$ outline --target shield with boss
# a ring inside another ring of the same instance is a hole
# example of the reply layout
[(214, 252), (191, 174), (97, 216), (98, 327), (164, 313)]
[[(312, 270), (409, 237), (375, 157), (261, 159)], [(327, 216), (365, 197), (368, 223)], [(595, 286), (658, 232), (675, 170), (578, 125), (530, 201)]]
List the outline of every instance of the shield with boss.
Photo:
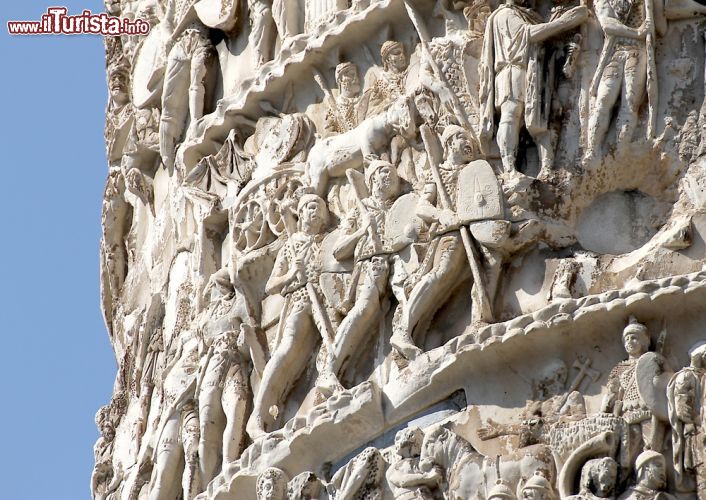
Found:
[[(416, 213), (419, 197), (414, 193), (408, 193), (398, 198), (394, 203), (387, 214), (384, 237), (388, 241), (393, 241), (402, 237), (416, 240), (421, 230), (423, 222)], [(419, 258), (412, 244), (400, 250), (399, 255), (404, 263), (407, 272), (414, 272), (419, 265)]]
[(504, 207), (502, 191), (490, 164), (484, 160), (474, 160), (463, 168), (458, 177), (456, 197), (456, 209), (459, 219), (464, 223), (481, 220), (494, 219), (502, 219), (504, 215)]

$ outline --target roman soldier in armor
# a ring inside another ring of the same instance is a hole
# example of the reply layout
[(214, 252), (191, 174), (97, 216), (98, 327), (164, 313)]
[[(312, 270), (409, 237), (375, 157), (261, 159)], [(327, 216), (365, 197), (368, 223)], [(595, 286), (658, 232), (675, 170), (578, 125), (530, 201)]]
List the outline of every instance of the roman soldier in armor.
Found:
[(370, 93), (362, 93), (362, 85), (357, 66), (350, 62), (344, 62), (336, 66), (335, 73), (335, 79), (339, 90), (338, 94), (327, 100), (328, 109), (325, 118), (325, 128), (331, 134), (339, 134), (353, 129), (359, 125), (367, 115)]

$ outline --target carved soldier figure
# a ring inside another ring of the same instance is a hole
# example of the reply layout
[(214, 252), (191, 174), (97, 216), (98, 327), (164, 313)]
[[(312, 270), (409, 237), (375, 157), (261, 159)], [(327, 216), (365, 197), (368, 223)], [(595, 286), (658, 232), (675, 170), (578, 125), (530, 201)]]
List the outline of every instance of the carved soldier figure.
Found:
[(635, 317), (630, 316), (629, 324), (622, 331), (623, 346), (628, 355), (628, 359), (619, 363), (611, 370), (607, 384), (609, 392), (603, 399), (601, 411), (622, 417), (629, 426), (628, 447), (628, 456), (633, 457), (642, 449), (661, 450), (664, 430), (663, 424), (654, 415), (653, 410), (644, 399), (641, 384), (653, 384), (653, 379), (656, 374), (649, 372), (642, 367), (664, 364), (664, 359), (657, 353), (648, 351), (650, 344), (650, 336), (646, 326), (638, 322)]
[[(445, 35), (433, 38), (428, 45), (428, 50), (423, 51), (420, 59), (419, 80), (422, 86), (437, 96), (440, 100), (439, 119), (443, 125), (454, 124), (463, 125), (466, 119), (474, 129), (478, 127), (479, 106), (476, 89), (477, 85), (477, 69), (478, 55), (474, 49), (477, 44), (476, 40), (470, 31), (459, 25), (456, 13), (448, 7), (454, 8), (444, 0), (438, 0), (433, 14), (445, 18)], [(462, 109), (457, 109), (455, 102), (459, 104)], [(441, 75), (436, 74), (436, 68), (440, 71)]]
[[(468, 274), (463, 244), (458, 229), (460, 224), (457, 216), (452, 209), (442, 209), (436, 184), (429, 173), (416, 214), (429, 225), (435, 224), (435, 235), (427, 250), (424, 260), (431, 265), (421, 265), (420, 270), (427, 272), (419, 276), (409, 292), (409, 297), (402, 311), (402, 317), (395, 327), (391, 341), (391, 345), (404, 356), (410, 359), (417, 355), (420, 351), (413, 338), (415, 327), (427, 316), (432, 315)], [(454, 125), (450, 125), (445, 128), (441, 138), (446, 160), (439, 168), (444, 186), (453, 200), (457, 187), (458, 173), (471, 159), (472, 147), (463, 128)]]
[(554, 500), (557, 498), (554, 492), (552, 485), (542, 473), (538, 471), (531, 477), (529, 479), (522, 488), (521, 495), (522, 500)]
[[(122, 144), (119, 138), (123, 135), (120, 130), (131, 122), (128, 120), (132, 117), (133, 107), (130, 103), (129, 84), (130, 77), (129, 72), (129, 66), (125, 62), (121, 60), (108, 68), (109, 74), (108, 85), (110, 98), (106, 114), (105, 138), (109, 141), (108, 150), (109, 157), (119, 158), (122, 148)], [(114, 145), (119, 143), (118, 151), (113, 151)]]
[[(492, 7), (488, 1), (489, 0), (475, 0), (467, 7), (465, 7), (463, 13), (469, 24), (468, 26), (471, 40), (473, 41), (482, 39), (485, 33), (487, 21), (492, 12)], [(480, 56), (480, 50), (477, 51), (476, 57)]]
[(664, 456), (662, 454), (652, 450), (645, 450), (636, 458), (635, 467), (637, 475), (637, 484), (629, 489), (619, 497), (619, 500), (674, 500), (674, 496), (664, 492), (664, 488), (667, 486), (666, 479), (666, 464)]
[[(628, 143), (632, 141), (637, 122), (639, 109), (645, 97), (649, 60), (654, 58), (654, 39), (648, 47), (647, 39), (654, 36), (654, 29), (660, 35), (666, 34), (667, 24), (662, 12), (662, 2), (653, 0), (598, 0), (595, 7), (596, 16), (604, 33), (604, 43), (598, 66), (591, 85), (591, 93), (596, 99), (590, 114), (588, 125), (587, 157), (593, 158), (600, 154), (601, 148), (610, 123), (615, 104), (620, 100), (616, 121), (617, 143)], [(649, 6), (645, 2), (652, 2)]]
[(101, 291), (102, 307), (109, 329), (113, 329), (112, 320), (115, 307), (127, 273), (128, 263), (128, 252), (126, 240), (131, 224), (131, 208), (125, 197), (126, 183), (122, 170), (118, 167), (110, 167), (106, 182), (102, 204), (101, 223), (102, 232), (101, 249)]
[[(194, 16), (190, 3), (179, 0), (171, 0), (167, 3), (165, 15), (160, 26), (163, 32), (167, 62), (162, 93), (162, 112), (160, 120), (160, 151), (164, 164), (170, 168), (174, 166), (176, 146), (183, 134), (188, 112), (192, 126), (203, 116), (206, 90), (205, 83), (208, 63), (214, 49), (209, 37), (209, 29)], [(186, 97), (187, 105), (183, 104)]]
[(288, 484), (287, 500), (323, 500), (324, 486), (320, 479), (312, 472), (307, 471), (295, 476)]
[(440, 477), (439, 473), (422, 473), (419, 467), (419, 460), (423, 437), (423, 432), (418, 427), (410, 427), (397, 432), (395, 439), (395, 451), (399, 458), (387, 469), (386, 476), (396, 500), (433, 500), (430, 489), (437, 486)]
[(155, 160), (159, 153), (159, 131), (160, 113), (157, 108), (143, 109), (136, 108), (134, 111), (134, 121), (130, 130), (124, 151), (121, 166), (124, 172), (128, 172), (133, 168), (137, 168), (149, 173), (156, 167)]
[(248, 0), (248, 5), (250, 29), (248, 44), (252, 49), (252, 53), (255, 67), (259, 67), (272, 59), (272, 53), (275, 43), (274, 20), (272, 10), (272, 4), (271, 0)]
[(162, 386), (163, 395), (162, 399), (163, 405), (162, 414), (156, 434), (156, 443), (153, 448), (154, 477), (148, 500), (171, 500), (179, 494), (180, 482), (184, 500), (193, 499), (200, 491), (201, 485), (199, 471), (198, 453), (199, 441), (199, 420), (197, 403), (194, 399), (194, 389), (198, 364), (198, 345), (196, 337), (192, 331), (187, 330), (180, 333), (171, 360), (165, 370), (166, 374)]
[(120, 474), (115, 474), (111, 457), (113, 449), (113, 443), (115, 436), (115, 429), (111, 421), (111, 405), (105, 405), (99, 409), (95, 417), (95, 421), (101, 435), (94, 446), (94, 459), (95, 463), (91, 478), (91, 492), (93, 498), (102, 500), (117, 489), (121, 479)]
[(299, 200), (297, 209), (298, 217), (298, 231), (291, 235), (277, 256), (272, 273), (266, 285), (267, 294), (280, 293), (286, 298), (279, 333), (271, 356), (265, 367), (247, 426), (247, 431), (253, 439), (269, 430), (274, 422), (270, 410), (272, 406), (282, 404), (306, 366), (316, 348), (318, 327), (328, 320), (321, 315), (327, 314), (321, 305), (324, 300), (319, 283), (321, 268), (321, 245), (329, 215), (325, 201), (315, 194), (305, 194)]
[[(242, 345), (242, 332), (240, 338), (237, 331), (229, 330), (220, 334), (212, 340), (203, 358), (200, 374), (198, 398), (200, 423), (199, 460), (201, 477), (205, 486), (216, 476), (222, 461), (222, 467), (237, 459), (244, 443), (246, 407), (249, 401), (249, 394), (245, 362), (239, 350), (239, 340)], [(248, 327), (244, 324), (240, 324), (241, 329)]]
[(605, 457), (588, 460), (584, 465), (582, 469), (580, 481), (580, 490), (578, 494), (570, 496), (567, 500), (596, 500), (604, 498), (615, 498), (615, 490), (618, 472), (618, 465), (616, 461), (609, 457)]
[(287, 477), (283, 471), (275, 467), (269, 467), (257, 477), (256, 490), (257, 500), (285, 500), (287, 497)]
[(480, 134), (483, 151), (489, 151), (489, 142), (495, 130), (494, 114), (499, 110), (500, 118), (497, 128), (496, 141), (499, 148), (503, 166), (506, 172), (514, 172), (520, 129), (523, 121), (526, 128), (535, 141), (542, 158), (550, 146), (547, 124), (547, 118), (540, 94), (544, 84), (542, 80), (543, 72), (540, 55), (543, 42), (582, 23), (587, 17), (587, 10), (585, 6), (574, 7), (554, 20), (543, 23), (538, 14), (526, 7), (525, 0), (508, 0), (488, 18), (480, 67), (480, 101), (483, 105)]
[(704, 404), (706, 400), (706, 343), (700, 342), (689, 351), (690, 365), (676, 373), (670, 381), (667, 390), (672, 438), (673, 460), (675, 471), (675, 479), (678, 487), (682, 489), (690, 483), (688, 475), (695, 474), (697, 495), (700, 500), (706, 499), (706, 448), (704, 444), (704, 427), (706, 415)]
[(367, 115), (370, 94), (368, 92), (362, 93), (362, 85), (357, 66), (350, 62), (343, 62), (336, 66), (335, 73), (335, 79), (339, 90), (338, 95), (334, 95), (333, 100), (327, 99), (328, 109), (325, 118), (325, 128), (331, 134), (338, 134), (354, 129)]
[[(542, 102), (549, 107), (546, 137), (543, 139), (546, 146), (539, 149), (540, 155), (541, 170), (538, 177), (544, 177), (548, 175), (554, 164), (555, 153), (561, 129), (566, 122), (568, 112), (572, 107), (577, 98), (577, 85), (574, 78), (578, 64), (581, 47), (582, 35), (575, 29), (571, 31), (566, 31), (559, 36), (554, 38), (546, 48), (545, 61), (545, 83), (542, 89)], [(549, 21), (557, 20), (570, 9), (571, 0), (560, 0), (555, 2), (551, 10)]]
[(180, 464), (184, 465), (181, 481), (184, 500), (193, 500), (201, 490), (198, 458), (199, 436), (199, 428), (197, 403), (191, 398), (183, 402), (168, 418), (162, 429), (154, 459), (156, 474), (152, 489), (149, 495), (149, 500), (168, 500), (174, 497), (180, 471)]
[(516, 496), (507, 481), (502, 479), (498, 479), (495, 484), (490, 490), (487, 495), (488, 500), (516, 500)]
[[(423, 335), (423, 331), (415, 332), (415, 328), (426, 329), (426, 323), (469, 274), (466, 252), (459, 229), (462, 225), (456, 206), (444, 207), (442, 196), (431, 172), (427, 172), (424, 189), (417, 208), (417, 215), (430, 226), (432, 239), (419, 269), (406, 284), (408, 299), (402, 312), (402, 319), (397, 324), (390, 343), (405, 357), (414, 357), (419, 351), (413, 338)], [(456, 125), (447, 125), (441, 137), (445, 160), (438, 168), (443, 188), (451, 200), (457, 200), (459, 188), (459, 176), (472, 159), (473, 149), (466, 130)], [(492, 300), (498, 282), (501, 258), (496, 250), (479, 245), (485, 262), (485, 279), (488, 295)], [(473, 320), (479, 319), (480, 313), (474, 301)], [(499, 193), (495, 204), (502, 203)], [(490, 173), (494, 182), (496, 177)]]
[(137, 449), (139, 449), (142, 437), (145, 431), (151, 405), (152, 398), (157, 380), (156, 374), (159, 357), (164, 350), (164, 346), (162, 328), (157, 328), (150, 336), (146, 354), (140, 377), (140, 386), (138, 403), (140, 411), (138, 416), (135, 421), (134, 435), (134, 439)]
[(400, 180), (393, 165), (383, 160), (375, 160), (366, 168), (365, 177), (370, 196), (359, 200), (359, 206), (351, 211), (343, 226), (344, 234), (337, 243), (334, 252), (334, 257), (341, 262), (354, 257), (355, 265), (353, 285), (354, 298), (352, 306), (338, 328), (335, 337), (331, 362), (331, 372), (339, 377), (352, 364), (363, 345), (368, 343), (379, 329), (378, 323), (387, 299), (388, 281), (398, 301), (404, 300), (400, 286), (406, 276), (404, 265), (396, 253), (412, 241), (401, 236), (389, 241), (384, 235), (388, 212), (400, 193)]
[(369, 115), (375, 115), (386, 110), (389, 104), (395, 100), (403, 96), (406, 92), (405, 86), (408, 73), (408, 62), (403, 43), (388, 40), (384, 42), (380, 50), (383, 66), (383, 70), (370, 89), (370, 94)]

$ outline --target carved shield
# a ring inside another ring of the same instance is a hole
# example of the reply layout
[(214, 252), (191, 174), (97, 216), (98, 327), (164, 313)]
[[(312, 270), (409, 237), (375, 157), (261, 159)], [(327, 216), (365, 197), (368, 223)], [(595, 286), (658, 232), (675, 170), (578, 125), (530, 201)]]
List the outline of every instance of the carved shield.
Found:
[(131, 81), (132, 101), (138, 108), (142, 108), (160, 103), (161, 98), (163, 81), (166, 64), (163, 52), (161, 29), (153, 29), (136, 49)]
[[(391, 241), (401, 236), (406, 235), (415, 239), (421, 230), (423, 222), (416, 214), (417, 204), (420, 198), (414, 193), (410, 193), (402, 196), (395, 201), (388, 214), (385, 226), (385, 239)], [(419, 267), (420, 258), (413, 244), (402, 249), (398, 254), (404, 264), (405, 269), (408, 273), (412, 273)]]
[(345, 273), (350, 273), (353, 268), (353, 260), (339, 261), (333, 256), (334, 250), (338, 242), (344, 235), (344, 231), (341, 229), (336, 229), (324, 237), (321, 246), (322, 272)]
[(664, 365), (665, 361), (661, 356), (654, 352), (649, 352), (642, 355), (638, 361), (636, 368), (636, 379), (638, 392), (642, 400), (657, 418), (665, 422), (669, 422), (667, 406), (667, 384), (674, 373), (669, 369), (665, 369)]
[(234, 28), (238, 18), (239, 0), (198, 0), (195, 5), (196, 12), (200, 20), (207, 26), (215, 29), (219, 29), (228, 32)]
[(458, 215), (462, 222), (466, 223), (472, 221), (488, 219), (500, 219), (504, 217), (504, 208), (502, 192), (497, 179), (489, 163), (484, 160), (475, 160), (462, 169), (458, 179), (458, 189), (456, 195), (456, 206)]
[(422, 226), (422, 220), (416, 215), (417, 206), (419, 199), (418, 195), (414, 193), (409, 193), (398, 198), (391, 207), (388, 213), (385, 228), (385, 240), (393, 240), (403, 235), (419, 234)]
[(260, 170), (268, 172), (275, 168), (286, 160), (291, 156), (300, 134), (302, 122), (300, 116), (290, 115), (286, 115), (281, 119), (277, 118), (273, 118), (263, 121), (262, 140), (259, 150), (256, 156), (256, 161)]

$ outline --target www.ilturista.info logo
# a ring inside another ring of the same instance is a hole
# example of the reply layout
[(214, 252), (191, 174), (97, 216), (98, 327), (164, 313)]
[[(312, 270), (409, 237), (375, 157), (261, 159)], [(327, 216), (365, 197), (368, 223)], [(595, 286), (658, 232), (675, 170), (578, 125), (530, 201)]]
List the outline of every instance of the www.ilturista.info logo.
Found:
[(128, 35), (145, 35), (149, 33), (151, 27), (149, 23), (141, 18), (133, 20), (109, 15), (105, 13), (94, 14), (89, 10), (84, 10), (80, 15), (68, 15), (67, 7), (49, 7), (39, 21), (7, 21), (8, 31), (10, 35), (27, 35), (60, 34), (68, 35), (79, 34), (94, 34), (111, 36)]

